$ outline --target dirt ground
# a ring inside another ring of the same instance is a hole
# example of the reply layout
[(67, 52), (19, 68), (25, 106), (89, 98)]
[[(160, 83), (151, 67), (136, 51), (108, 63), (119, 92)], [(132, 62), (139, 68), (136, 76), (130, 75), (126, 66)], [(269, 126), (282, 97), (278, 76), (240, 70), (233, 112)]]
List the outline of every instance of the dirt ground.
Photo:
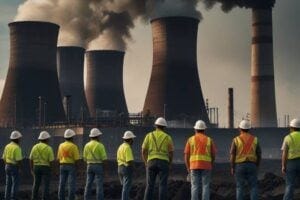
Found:
[[(284, 192), (285, 183), (283, 178), (280, 174), (280, 160), (264, 160), (259, 170), (259, 195), (261, 200), (281, 200)], [(211, 193), (211, 200), (231, 200), (235, 199), (235, 183), (234, 178), (229, 173), (229, 163), (219, 163), (215, 164), (212, 176)], [(183, 164), (174, 164), (172, 167), (169, 178), (168, 189), (168, 199), (177, 200), (183, 200), (190, 199), (190, 183), (185, 181), (186, 171)], [(115, 161), (109, 161), (105, 171), (104, 195), (106, 200), (120, 199), (122, 188), (118, 180), (117, 173), (117, 165)], [(134, 180), (130, 195), (131, 199), (135, 200), (139, 200), (143, 198), (145, 187), (145, 169), (142, 163), (137, 163), (134, 172)], [(31, 189), (33, 180), (29, 169), (28, 160), (25, 160), (21, 171), (21, 182), (19, 196), (19, 200), (29, 200), (31, 196)], [(81, 160), (77, 172), (77, 189), (76, 193), (77, 199), (83, 199), (83, 195), (86, 175), (85, 174), (85, 165)], [(51, 183), (51, 192), (53, 200), (57, 200), (57, 189), (59, 176), (57, 163), (54, 167)], [(5, 176), (4, 165), (1, 159), (0, 166), (0, 199), (3, 199), (5, 182)], [(300, 190), (299, 187), (296, 191), (295, 199), (300, 200)], [(157, 200), (157, 187), (155, 194)], [(96, 193), (94, 189), (92, 193)]]

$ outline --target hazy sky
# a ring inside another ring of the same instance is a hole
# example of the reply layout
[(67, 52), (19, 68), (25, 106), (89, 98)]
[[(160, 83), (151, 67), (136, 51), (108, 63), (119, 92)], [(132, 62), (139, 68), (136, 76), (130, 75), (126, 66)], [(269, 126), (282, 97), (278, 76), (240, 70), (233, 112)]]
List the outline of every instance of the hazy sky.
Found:
[[(206, 11), (200, 3), (198, 8), (202, 13), (204, 18), (199, 25), (198, 40), (198, 67), (204, 98), (208, 98), (211, 106), (215, 107), (219, 107), (221, 128), (227, 126), (227, 87), (234, 87), (235, 109), (235, 123), (237, 124), (240, 119), (245, 116), (250, 109), (250, 76), (251, 34), (251, 10), (236, 8), (228, 13), (224, 13), (220, 10), (219, 6), (215, 6), (212, 10)], [(300, 0), (277, 0), (273, 13), (275, 82), (276, 86), (276, 95), (278, 119), (280, 120), (280, 125), (283, 125), (283, 115), (290, 114), (290, 118), (300, 116), (300, 81), (299, 77), (300, 73), (300, 41), (299, 37), (300, 33)], [(130, 112), (138, 112), (142, 110), (149, 81), (152, 64), (152, 38), (150, 23), (146, 24), (138, 21), (135, 28), (132, 31), (132, 41), (128, 43), (128, 48), (125, 55), (124, 76), (124, 81), (125, 93), (128, 106)], [(5, 79), (9, 60), (9, 40), (7, 23), (11, 22), (14, 18), (17, 12), (18, 5), (24, 1), (21, 0), (0, 0), (0, 91), (1, 93)]]

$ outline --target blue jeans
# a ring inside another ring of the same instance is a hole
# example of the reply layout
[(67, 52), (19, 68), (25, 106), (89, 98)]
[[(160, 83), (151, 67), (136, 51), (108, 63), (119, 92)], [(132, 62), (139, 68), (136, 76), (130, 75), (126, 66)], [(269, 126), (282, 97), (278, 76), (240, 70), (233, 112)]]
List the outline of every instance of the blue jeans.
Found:
[(300, 159), (292, 159), (294, 160), (289, 160), (287, 161), (286, 178), (286, 185), (285, 192), (283, 200), (293, 200), (293, 196), (295, 185), (295, 181), (297, 177), (300, 178)]
[(95, 178), (96, 178), (96, 200), (102, 200), (104, 199), (103, 184), (103, 168), (102, 164), (88, 164), (87, 169), (87, 173), (86, 184), (84, 194), (84, 198), (85, 200), (89, 200), (93, 198), (91, 198), (92, 189), (92, 185)]
[(120, 165), (122, 166), (118, 166), (118, 173), (122, 187), (122, 200), (129, 200), (129, 195), (131, 187), (132, 181), (132, 176), (133, 170), (131, 166), (125, 167), (127, 166)]
[(19, 167), (16, 165), (6, 164), (5, 168), (6, 176), (5, 196), (5, 200), (16, 199), (17, 199), (17, 196), (19, 184)]
[(202, 200), (209, 200), (210, 198), (210, 190), (211, 174), (211, 170), (204, 170), (198, 169), (196, 170), (191, 170), (191, 200), (198, 200), (199, 198), (199, 192), (201, 184), (202, 182)]
[(65, 186), (68, 180), (68, 200), (73, 200), (75, 199), (76, 183), (76, 174), (75, 165), (71, 164), (69, 165), (60, 165), (60, 176), (58, 194), (59, 200), (65, 200)]
[(32, 192), (32, 200), (38, 200), (38, 192), (42, 181), (44, 182), (43, 195), (43, 200), (50, 200), (49, 188), (50, 186), (51, 168), (48, 166), (34, 166), (34, 180)]
[(250, 199), (253, 200), (258, 200), (257, 177), (257, 167), (255, 163), (247, 162), (244, 163), (242, 163), (236, 164), (235, 176), (236, 180), (236, 192), (237, 200), (243, 200), (244, 198), (245, 191), (244, 191), (247, 182), (250, 187)]
[(152, 200), (154, 191), (156, 177), (159, 176), (159, 200), (167, 200), (167, 187), (169, 171), (169, 162), (162, 160), (158, 159), (154, 159), (147, 162), (147, 173), (146, 177), (147, 183), (144, 198), (144, 200)]

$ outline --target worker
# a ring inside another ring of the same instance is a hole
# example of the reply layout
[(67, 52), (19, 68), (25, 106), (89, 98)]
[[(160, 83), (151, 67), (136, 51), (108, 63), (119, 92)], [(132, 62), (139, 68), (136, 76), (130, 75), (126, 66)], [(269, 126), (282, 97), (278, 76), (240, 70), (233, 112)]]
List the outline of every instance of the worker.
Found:
[(21, 167), (21, 163), (23, 159), (21, 147), (19, 145), (22, 135), (18, 130), (17, 132), (16, 130), (11, 132), (10, 138), (11, 142), (5, 146), (4, 150), (3, 155), (2, 157), (5, 165), (6, 181), (5, 192), (5, 200), (16, 199), (17, 199), (18, 188), (19, 184), (19, 172)]
[(58, 196), (59, 200), (64, 200), (65, 198), (65, 187), (68, 180), (68, 200), (74, 200), (75, 198), (76, 184), (76, 166), (79, 159), (80, 158), (79, 153), (78, 146), (73, 142), (74, 136), (77, 134), (71, 129), (67, 129), (64, 133), (65, 142), (61, 143), (59, 146), (57, 154), (57, 158), (60, 164), (60, 176), (59, 183)]
[(95, 128), (92, 128), (89, 135), (90, 141), (84, 146), (83, 157), (84, 161), (86, 161), (87, 165), (87, 175), (85, 188), (84, 195), (84, 199), (89, 200), (93, 198), (91, 197), (92, 191), (92, 185), (95, 178), (96, 180), (96, 199), (99, 200), (103, 200), (104, 198), (103, 186), (104, 172), (104, 166), (107, 159), (107, 156), (106, 151), (104, 146), (99, 140), (100, 135), (102, 135), (102, 133), (99, 129)]
[(261, 150), (260, 146), (258, 142), (258, 138), (251, 134), (250, 133), (251, 125), (249, 120), (242, 120), (239, 125), (239, 130), (241, 134), (233, 139), (230, 152), (231, 172), (232, 175), (235, 175), (236, 181), (236, 195), (237, 200), (243, 200), (245, 192), (244, 193), (245, 185), (247, 182), (250, 187), (250, 200), (258, 200), (257, 179), (257, 170), (259, 166), (261, 159)]
[(39, 142), (35, 145), (34, 145), (32, 149), (29, 157), (30, 161), (30, 168), (32, 173), (34, 177), (34, 180), (32, 192), (32, 200), (38, 200), (38, 192), (42, 181), (44, 183), (43, 194), (43, 199), (46, 200), (51, 200), (49, 190), (50, 184), (51, 170), (51, 166), (53, 163), (54, 159), (54, 155), (52, 147), (48, 144), (49, 140), (51, 136), (50, 135), (47, 131), (41, 131), (38, 138)]
[(211, 172), (214, 160), (215, 160), (216, 147), (212, 139), (205, 134), (206, 125), (204, 121), (198, 120), (195, 124), (194, 128), (196, 133), (188, 139), (185, 147), (184, 154), (184, 158), (186, 167), (191, 180), (191, 200), (199, 200), (199, 190), (202, 181), (202, 200), (210, 200), (210, 192)]
[(290, 123), (290, 134), (286, 135), (284, 139), (282, 146), (282, 172), (286, 177), (286, 184), (285, 193), (283, 199), (284, 200), (292, 200), (295, 186), (295, 180), (297, 177), (300, 178), (300, 119), (293, 119)]
[(144, 200), (152, 200), (154, 191), (155, 181), (158, 174), (159, 178), (159, 200), (167, 200), (167, 183), (169, 174), (169, 170), (171, 166), (173, 158), (173, 152), (174, 150), (173, 141), (170, 135), (165, 132), (165, 128), (167, 127), (167, 123), (165, 119), (160, 116), (155, 122), (155, 130), (147, 134), (143, 142), (142, 147), (142, 158), (145, 164), (147, 172), (146, 184), (146, 188), (144, 196)]
[(118, 172), (118, 173), (122, 187), (122, 200), (129, 200), (129, 194), (131, 187), (132, 181), (133, 167), (133, 163), (134, 159), (131, 147), (133, 143), (133, 140), (136, 136), (130, 131), (126, 131), (122, 137), (124, 141), (119, 147), (117, 151)]

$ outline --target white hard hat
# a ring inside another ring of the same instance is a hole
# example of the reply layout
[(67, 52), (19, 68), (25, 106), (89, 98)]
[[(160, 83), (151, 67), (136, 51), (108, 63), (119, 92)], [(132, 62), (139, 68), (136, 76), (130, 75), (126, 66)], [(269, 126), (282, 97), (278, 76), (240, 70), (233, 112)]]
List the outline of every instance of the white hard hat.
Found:
[(167, 123), (165, 119), (162, 117), (160, 117), (156, 119), (155, 124), (156, 125), (167, 127)]
[(134, 132), (128, 131), (127, 131), (123, 134), (125, 135), (121, 138), (126, 139), (131, 139), (137, 137), (132, 133)]
[(49, 133), (47, 131), (44, 131), (40, 132), (40, 134), (38, 138), (40, 140), (45, 140), (50, 138), (51, 137)]
[(294, 118), (296, 119), (291, 120), (289, 126), (295, 128), (300, 128), (300, 119)]
[(97, 137), (101, 135), (102, 135), (102, 133), (99, 129), (95, 128), (91, 129), (89, 136), (90, 137)]
[(194, 128), (196, 130), (205, 130), (207, 127), (204, 121), (200, 120), (199, 120), (195, 123)]
[(71, 138), (75, 136), (76, 134), (72, 129), (69, 129), (65, 130), (64, 134), (64, 138)]
[(242, 120), (239, 125), (240, 130), (241, 129), (246, 129), (244, 130), (251, 129), (251, 124), (249, 120)]
[(22, 137), (22, 134), (18, 131), (15, 130), (14, 132), (13, 130), (10, 136), (10, 139), (15, 140), (13, 139), (18, 139)]

